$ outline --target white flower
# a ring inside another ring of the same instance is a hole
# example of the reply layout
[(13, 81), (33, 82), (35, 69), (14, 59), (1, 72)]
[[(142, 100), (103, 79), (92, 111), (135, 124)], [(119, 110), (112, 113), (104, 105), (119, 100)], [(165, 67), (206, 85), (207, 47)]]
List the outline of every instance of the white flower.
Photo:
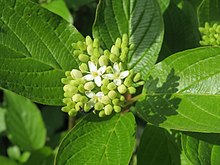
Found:
[(106, 66), (103, 66), (98, 69), (97, 68), (97, 67), (93, 62), (89, 61), (88, 64), (90, 72), (90, 73), (84, 76), (84, 78), (88, 81), (94, 80), (97, 86), (100, 87), (102, 83), (101, 79), (101, 75), (105, 72), (106, 68)]
[(114, 83), (118, 86), (122, 84), (122, 79), (123, 79), (129, 75), (129, 71), (122, 71), (121, 73), (120, 68), (118, 63), (114, 63), (113, 68), (113, 74), (107, 74), (103, 75), (103, 78), (107, 78), (108, 79), (113, 80)]
[(87, 97), (91, 98), (90, 99), (87, 104), (89, 107), (90, 108), (92, 108), (97, 102), (101, 100), (101, 98), (105, 95), (101, 92), (97, 92), (96, 95), (94, 92), (90, 91), (86, 91), (85, 93)]

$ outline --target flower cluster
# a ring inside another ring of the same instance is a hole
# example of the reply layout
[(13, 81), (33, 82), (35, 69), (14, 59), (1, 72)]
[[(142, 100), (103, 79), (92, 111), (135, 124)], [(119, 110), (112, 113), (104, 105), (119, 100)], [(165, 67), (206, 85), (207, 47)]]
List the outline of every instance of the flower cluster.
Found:
[(95, 38), (94, 41), (87, 35), (85, 42), (79, 41), (73, 44), (74, 50), (75, 48), (74, 54), (79, 60), (81, 63), (78, 69), (72, 69), (72, 71), (66, 71), (66, 78), (62, 78), (62, 83), (65, 84), (63, 88), (64, 92), (64, 97), (63, 102), (67, 105), (61, 109), (72, 116), (76, 115), (78, 111), (83, 110), (86, 112), (93, 110), (94, 113), (98, 113), (100, 117), (104, 116), (109, 115), (113, 112), (120, 112), (126, 105), (126, 95), (136, 94), (136, 86), (143, 85), (143, 81), (141, 81), (141, 73), (134, 74), (132, 70), (126, 70), (127, 67), (126, 62), (129, 49), (132, 49), (133, 46), (128, 44), (128, 37), (125, 33), (122, 38), (117, 38), (116, 42), (111, 48), (111, 50), (102, 50), (100, 46), (99, 40)]
[(211, 46), (215, 46), (220, 45), (220, 25), (216, 24), (216, 23), (211, 26), (210, 24), (206, 22), (204, 27), (200, 27), (199, 30), (202, 36), (202, 41), (200, 41), (200, 44), (204, 46), (206, 46), (210, 45)]

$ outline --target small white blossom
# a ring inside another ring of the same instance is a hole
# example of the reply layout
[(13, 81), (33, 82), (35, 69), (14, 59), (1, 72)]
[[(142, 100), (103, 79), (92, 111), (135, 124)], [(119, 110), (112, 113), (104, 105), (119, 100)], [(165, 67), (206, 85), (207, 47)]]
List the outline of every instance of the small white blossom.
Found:
[(113, 70), (113, 74), (107, 74), (103, 75), (103, 78), (107, 78), (108, 79), (113, 80), (114, 83), (118, 86), (122, 84), (122, 79), (126, 78), (129, 74), (129, 71), (122, 71), (121, 73), (120, 69), (121, 70), (118, 63), (114, 63)]
[(85, 93), (87, 97), (91, 98), (90, 99), (87, 104), (89, 107), (90, 108), (94, 107), (95, 104), (101, 100), (101, 98), (105, 95), (101, 92), (97, 92), (96, 95), (94, 92), (90, 91), (86, 91)]
[(105, 72), (106, 68), (106, 66), (103, 66), (98, 69), (97, 68), (97, 67), (93, 62), (89, 61), (88, 64), (90, 72), (90, 73), (84, 76), (85, 80), (89, 81), (94, 80), (97, 86), (100, 87), (102, 83), (101, 79), (101, 75)]

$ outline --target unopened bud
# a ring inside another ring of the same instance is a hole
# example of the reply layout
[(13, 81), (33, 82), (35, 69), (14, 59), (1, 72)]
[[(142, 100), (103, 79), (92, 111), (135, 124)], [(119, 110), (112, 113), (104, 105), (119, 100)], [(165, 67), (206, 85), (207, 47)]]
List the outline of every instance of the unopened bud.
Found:
[(108, 94), (109, 91), (108, 88), (104, 85), (101, 86), (101, 90), (104, 94)]
[(88, 72), (88, 68), (87, 64), (83, 63), (79, 66), (80, 71), (83, 73)]
[(114, 54), (111, 53), (110, 56), (110, 58), (109, 58), (111, 62), (115, 63), (116, 62), (118, 61), (118, 57)]
[(69, 116), (75, 116), (77, 113), (78, 112), (74, 109), (72, 109), (68, 112)]
[(120, 100), (116, 98), (117, 99), (115, 99), (111, 102), (115, 105), (118, 105), (119, 101)]
[(130, 87), (129, 86), (128, 91), (130, 94), (135, 94), (136, 92), (136, 88), (132, 87)]
[(113, 90), (111, 91), (109, 91), (108, 96), (109, 98), (113, 100), (113, 99), (117, 97), (117, 93)]
[(119, 48), (117, 46), (113, 45), (111, 48), (111, 53), (117, 56), (119, 56)]
[(105, 115), (110, 115), (112, 113), (113, 109), (114, 108), (110, 105), (106, 105), (104, 108)]
[(118, 86), (117, 88), (119, 93), (123, 94), (126, 93), (127, 89), (125, 85), (121, 84), (123, 85)]
[(83, 103), (81, 102), (77, 102), (75, 106), (76, 111), (78, 111), (83, 107)]
[(87, 52), (89, 55), (93, 55), (93, 47), (90, 45), (88, 45), (87, 48)]
[(88, 102), (88, 98), (86, 96), (82, 96), (80, 100), (80, 102), (84, 103)]
[(78, 57), (79, 55), (80, 54), (84, 52), (80, 50), (74, 50), (73, 55), (74, 53), (74, 56)]
[(132, 86), (133, 82), (131, 78), (132, 77), (127, 77), (124, 82), (124, 84), (128, 87)]
[(63, 100), (63, 103), (67, 104), (68, 103), (73, 101), (69, 98), (63, 98), (62, 102)]
[(102, 82), (103, 85), (107, 86), (109, 84), (109, 80), (107, 79), (103, 79)]
[(121, 107), (119, 106), (114, 106), (113, 108), (116, 113), (119, 113), (121, 111)]
[(93, 43), (93, 42), (90, 36), (86, 36), (86, 45), (92, 45)]
[(80, 94), (76, 94), (72, 96), (72, 100), (75, 102), (79, 102), (81, 98), (81, 95)]
[(120, 96), (120, 101), (123, 101), (121, 102), (125, 101), (125, 97), (124, 96)]
[(94, 50), (93, 48), (93, 55), (97, 57), (98, 59), (100, 56), (100, 54), (99, 49), (95, 48)]
[(88, 112), (89, 111), (91, 107), (86, 103), (85, 105), (84, 103), (84, 108), (83, 108), (85, 112)]
[(138, 73), (134, 76), (133, 81), (135, 82), (137, 82), (141, 79), (141, 75), (142, 74)]
[(110, 50), (105, 50), (104, 52), (104, 56), (107, 56), (105, 57), (110, 58), (110, 54), (112, 54), (108, 51)]
[(66, 71), (65, 74), (66, 77), (71, 76), (71, 72), (70, 71)]
[(61, 110), (64, 112), (69, 112), (71, 109), (69, 107), (65, 106), (64, 108), (63, 106)]
[(94, 109), (97, 110), (102, 110), (104, 106), (102, 103), (99, 102), (95, 104)]
[(84, 51), (82, 50), (86, 50), (86, 44), (84, 42), (80, 41), (77, 42), (77, 46), (80, 50)]
[(106, 104), (106, 105), (111, 103), (111, 99), (107, 96), (103, 96), (101, 99), (101, 103)]
[(84, 88), (87, 90), (92, 90), (95, 86), (96, 85), (92, 82), (87, 82), (86, 84), (85, 82)]
[(81, 62), (88, 62), (89, 60), (89, 56), (84, 54), (80, 54), (78, 57)]
[(72, 78), (77, 79), (77, 78), (81, 78), (83, 76), (81, 72), (82, 71), (80, 71), (76, 69), (72, 69), (71, 74)]
[(118, 48), (121, 48), (121, 41), (122, 43), (121, 38), (117, 38), (115, 44)]
[(128, 35), (127, 34), (123, 34), (122, 39), (122, 47), (127, 47), (128, 43)]
[(100, 43), (98, 39), (96, 38), (95, 37), (93, 44), (94, 49), (95, 48), (99, 48), (100, 47)]
[(105, 115), (104, 109), (103, 111), (100, 111), (99, 113), (99, 117), (104, 117)]
[(116, 84), (113, 82), (112, 82), (108, 84), (107, 87), (109, 90), (112, 90), (116, 89)]
[(99, 65), (102, 66), (107, 66), (108, 64), (108, 58), (106, 56), (102, 55), (99, 59)]
[(98, 61), (98, 57), (94, 56), (93, 54), (90, 58), (91, 61), (95, 63), (99, 62)]
[(76, 93), (77, 93), (78, 89), (77, 91), (77, 87), (76, 87), (68, 84), (64, 86), (63, 89), (65, 92)]

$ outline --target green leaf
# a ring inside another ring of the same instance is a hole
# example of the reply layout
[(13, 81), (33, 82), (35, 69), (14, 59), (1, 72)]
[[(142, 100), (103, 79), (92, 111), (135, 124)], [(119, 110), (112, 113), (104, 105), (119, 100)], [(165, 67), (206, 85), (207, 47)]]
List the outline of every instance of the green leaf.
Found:
[(0, 134), (6, 130), (5, 120), (5, 116), (6, 110), (0, 107)]
[(188, 161), (188, 159), (184, 153), (183, 151), (181, 154), (181, 165), (193, 165), (190, 161), (189, 159)]
[(149, 125), (146, 125), (146, 126), (142, 135), (140, 143), (137, 152), (137, 164), (140, 165), (145, 165), (147, 161), (148, 163), (146, 164), (151, 165), (176, 165), (180, 164), (180, 151), (177, 146), (174, 140), (174, 138), (169, 132), (164, 129)]
[(155, 63), (159, 53), (163, 38), (163, 24), (162, 17), (159, 6), (155, 0), (101, 0), (97, 8), (97, 13), (95, 22), (93, 28), (93, 35), (101, 40), (106, 48), (110, 49), (117, 37), (121, 37), (123, 33), (127, 33), (131, 44), (132, 42), (135, 46), (133, 51), (129, 51), (128, 62), (128, 69), (134, 69), (135, 72), (140, 72), (144, 75), (152, 68)]
[(6, 157), (2, 156), (0, 156), (0, 159), (1, 165), (18, 165), (16, 162)]
[(182, 146), (184, 153), (190, 162), (194, 165), (219, 165), (220, 159), (219, 154), (220, 156), (220, 134), (211, 134), (193, 133), (184, 133), (182, 136)]
[(163, 14), (169, 5), (170, 1), (171, 0), (157, 0), (159, 5), (161, 9), (161, 11)]
[(0, 87), (11, 90), (27, 97), (34, 101), (45, 104), (54, 105), (62, 105), (63, 92), (62, 87), (61, 78), (65, 77), (64, 72), (78, 66), (76, 59), (72, 55), (73, 50), (72, 43), (83, 39), (80, 33), (70, 24), (54, 14), (34, 3), (27, 0), (16, 0), (4, 1), (0, 0), (0, 5), (0, 78), (1, 76)]
[(73, 23), (73, 19), (71, 14), (64, 0), (54, 0), (48, 3), (43, 3), (42, 6), (52, 12), (60, 16), (70, 23)]
[(100, 118), (92, 114), (88, 115), (78, 122), (75, 126), (64, 139), (60, 145), (56, 159), (56, 165), (71, 165), (75, 163), (78, 165), (90, 164), (91, 165), (103, 165), (107, 164), (110, 165), (123, 164), (121, 165), (129, 164), (129, 161), (132, 155), (135, 144), (135, 121), (134, 117), (132, 113), (127, 113), (125, 114), (116, 114), (112, 117)]
[(151, 72), (151, 74), (145, 84), (144, 91), (145, 98), (136, 104), (136, 108), (139, 115), (147, 121), (153, 124), (170, 129), (189, 131), (202, 132), (219, 133), (220, 129), (219, 125), (220, 121), (220, 103), (219, 105), (220, 97), (220, 86), (219, 82), (220, 76), (220, 47), (204, 47), (189, 50), (178, 53), (169, 57), (165, 60), (157, 64)]
[(53, 158), (54, 160), (53, 150), (51, 148), (47, 147), (43, 147), (43, 148), (36, 150), (32, 152), (30, 158), (28, 160), (24, 165), (53, 165)]
[(161, 52), (160, 53), (159, 61), (163, 60), (164, 59), (170, 55), (177, 52), (182, 51), (186, 49), (198, 47), (200, 39), (200, 34), (198, 30), (198, 22), (195, 9), (191, 3), (187, 1), (182, 2), (180, 7), (172, 1), (171, 1), (169, 6), (165, 12), (164, 15), (164, 22), (165, 30), (164, 39)]
[(220, 20), (220, 0), (203, 0), (198, 8), (197, 13), (198, 13), (198, 17), (200, 25), (200, 26), (204, 26), (205, 22), (213, 23), (214, 22), (218, 22), (219, 24)]
[(33, 150), (38, 149), (44, 146), (46, 138), (46, 131), (40, 112), (36, 106), (35, 104), (34, 104), (29, 100), (23, 97), (9, 91), (5, 91), (5, 94), (7, 106), (6, 121), (7, 131), (9, 135), (10, 140), (24, 150), (29, 151)]

